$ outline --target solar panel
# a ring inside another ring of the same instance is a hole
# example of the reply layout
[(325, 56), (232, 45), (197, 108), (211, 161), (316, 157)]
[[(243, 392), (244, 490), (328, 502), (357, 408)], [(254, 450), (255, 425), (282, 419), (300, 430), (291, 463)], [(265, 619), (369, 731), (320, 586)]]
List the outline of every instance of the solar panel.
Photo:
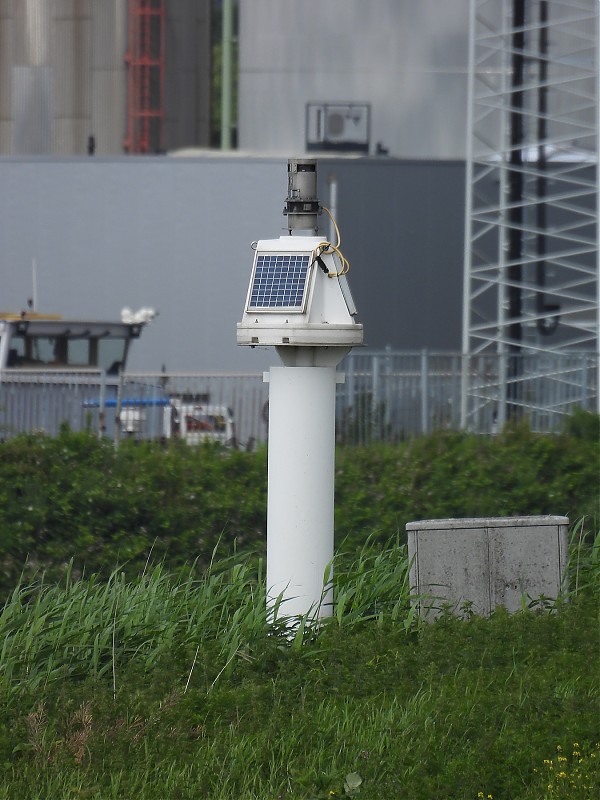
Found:
[(310, 258), (310, 254), (262, 254), (257, 255), (248, 304), (248, 310), (262, 311), (275, 310), (282, 310), (303, 311), (304, 302)]

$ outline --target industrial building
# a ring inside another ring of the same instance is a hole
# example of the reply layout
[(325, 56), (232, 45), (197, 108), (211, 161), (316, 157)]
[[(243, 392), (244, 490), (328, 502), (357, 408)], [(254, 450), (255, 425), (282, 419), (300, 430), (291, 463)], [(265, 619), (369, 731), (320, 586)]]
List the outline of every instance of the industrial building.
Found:
[[(333, 204), (367, 345), (372, 348), (448, 350), (506, 358), (504, 417), (519, 400), (519, 375), (513, 355), (598, 350), (598, 4), (592, 0), (419, 0), (306, 0), (301, 4), (271, 0), (0, 0), (0, 177), (4, 249), (0, 257), (4, 307), (18, 307), (28, 295), (34, 263), (40, 303), (62, 313), (113, 314), (123, 305), (156, 305), (161, 314), (147, 334), (137, 367), (178, 369), (253, 369), (265, 355), (237, 353), (234, 333), (252, 239), (278, 235), (285, 221), (276, 222), (283, 200), (282, 171), (288, 156), (308, 154), (319, 160), (319, 198), (324, 205)], [(238, 141), (239, 150), (207, 150), (216, 100), (229, 142)], [(220, 98), (215, 98), (213, 53), (223, 60)], [(484, 388), (482, 403), (499, 392), (497, 383)], [(227, 76), (237, 58), (237, 82)]]
[(374, 155), (384, 153), (401, 159), (465, 159), (468, 63), (469, 0), (374, 0), (303, 0), (302, 4), (276, 0), (242, 0), (240, 7), (239, 114), (239, 142), (241, 149), (297, 153), (306, 150), (342, 150), (348, 148)]
[(117, 155), (127, 153), (155, 153), (186, 146), (208, 146), (210, 142), (211, 0), (37, 0), (0, 0), (0, 153), (4, 155)]
[[(288, 156), (309, 149), (338, 149), (353, 143), (366, 153), (386, 152), (394, 157), (460, 159), (465, 156), (468, 67), (468, 0), (373, 0), (305, 0), (301, 5), (282, 0), (59, 0), (0, 0), (0, 153), (6, 155), (35, 154), (84, 155), (93, 149), (98, 155), (165, 152), (180, 148), (210, 146), (211, 99), (211, 74), (221, 66), (210, 62), (213, 44), (233, 62), (237, 50), (237, 75), (224, 73), (231, 103), (237, 87), (237, 117), (229, 120), (237, 129), (240, 150)], [(217, 30), (222, 17), (230, 23)]]

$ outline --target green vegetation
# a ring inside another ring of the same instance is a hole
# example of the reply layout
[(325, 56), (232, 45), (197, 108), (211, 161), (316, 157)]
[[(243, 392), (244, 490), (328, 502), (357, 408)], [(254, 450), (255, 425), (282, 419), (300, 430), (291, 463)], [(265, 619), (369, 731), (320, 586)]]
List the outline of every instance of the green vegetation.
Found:
[[(153, 798), (271, 800), (407, 798), (411, 800), (596, 800), (600, 791), (600, 535), (598, 531), (598, 419), (587, 414), (574, 419), (562, 436), (537, 436), (520, 426), (492, 439), (444, 432), (391, 447), (340, 448), (336, 475), (338, 547), (333, 571), (336, 602), (331, 619), (318, 626), (284, 618), (285, 606), (278, 606), (276, 623), (267, 626), (263, 555), (267, 454), (125, 442), (117, 452), (108, 442), (65, 431), (55, 439), (40, 435), (22, 437), (0, 444), (0, 559), (4, 604), (0, 612), (0, 800), (50, 798)], [(531, 604), (511, 617), (501, 608), (486, 620), (470, 614), (463, 621), (446, 614), (432, 624), (421, 623), (410, 600), (404, 522), (425, 517), (535, 513), (567, 514), (572, 518), (569, 593), (552, 606)]]
[[(44, 569), (49, 580), (62, 577), (70, 562), (73, 575), (97, 573), (105, 577), (119, 564), (129, 578), (141, 572), (148, 558), (173, 570), (193, 561), (204, 567), (216, 546), (219, 557), (233, 551), (264, 555), (266, 507), (266, 450), (253, 453), (223, 451), (211, 446), (191, 448), (179, 443), (163, 449), (156, 443), (123, 442), (117, 452), (109, 441), (100, 441), (90, 435), (64, 431), (57, 439), (41, 435), (21, 436), (0, 444), (0, 595), (12, 590), (25, 566), (25, 581)], [(382, 544), (398, 534), (403, 542), (405, 524), (412, 520), (449, 517), (554, 514), (597, 519), (600, 515), (600, 473), (598, 416), (582, 413), (571, 419), (568, 431), (558, 436), (536, 435), (524, 426), (511, 427), (495, 438), (444, 432), (394, 445), (340, 448), (336, 460), (336, 532), (338, 548), (356, 552), (370, 535)]]
[(340, 558), (335, 568), (337, 597), (345, 597), (344, 607), (318, 629), (283, 619), (267, 627), (261, 571), (238, 559), (215, 563), (198, 579), (188, 569), (169, 575), (158, 566), (130, 581), (117, 571), (104, 583), (92, 577), (59, 585), (16, 588), (0, 615), (0, 694), (3, 710), (0, 725), (0, 798), (234, 798), (263, 800), (347, 797), (376, 798), (534, 800), (597, 798), (600, 787), (598, 591), (600, 572), (600, 535), (591, 547), (573, 536), (571, 597), (548, 612), (527, 609), (512, 616), (499, 609), (490, 619), (445, 617), (426, 625), (412, 615), (407, 586), (405, 548), (394, 543), (385, 549), (369, 543), (355, 559)]

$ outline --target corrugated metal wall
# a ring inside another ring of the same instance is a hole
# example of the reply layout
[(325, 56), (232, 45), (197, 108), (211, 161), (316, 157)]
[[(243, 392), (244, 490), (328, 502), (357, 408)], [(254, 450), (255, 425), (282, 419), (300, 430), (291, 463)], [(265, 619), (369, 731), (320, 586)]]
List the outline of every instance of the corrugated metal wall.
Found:
[(164, 135), (165, 149), (169, 151), (184, 147), (197, 146), (207, 147), (210, 142), (211, 51), (210, 46), (210, 0), (178, 0), (166, 4), (167, 19), (166, 42), (165, 108), (166, 114)]
[[(0, 0), (0, 154), (27, 155), (47, 154), (78, 155), (87, 153), (89, 136), (94, 136), (96, 154), (122, 154), (126, 134), (127, 94), (128, 0)], [(165, 71), (165, 146), (169, 149), (190, 146), (206, 146), (209, 141), (210, 55), (210, 0), (178, 0), (167, 4)]]
[(302, 153), (305, 145), (305, 104), (318, 101), (328, 103), (371, 103), (371, 154), (379, 143), (395, 157), (464, 159), (465, 151), (468, 63), (468, 0), (303, 0), (299, 3), (279, 0), (244, 0), (240, 4), (239, 141), (241, 149), (272, 152)]

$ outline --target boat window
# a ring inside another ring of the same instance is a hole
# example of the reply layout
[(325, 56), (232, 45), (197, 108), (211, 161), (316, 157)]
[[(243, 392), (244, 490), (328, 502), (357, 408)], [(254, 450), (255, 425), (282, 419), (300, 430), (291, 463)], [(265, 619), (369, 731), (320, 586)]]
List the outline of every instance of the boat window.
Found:
[(52, 368), (57, 369), (65, 368), (72, 369), (99, 368), (116, 375), (125, 362), (127, 342), (125, 338), (111, 338), (70, 337), (64, 336), (56, 337), (27, 335), (23, 336), (12, 336), (10, 344), (10, 366), (38, 369)]
[(73, 339), (67, 339), (67, 354), (66, 363), (70, 366), (80, 366), (85, 367), (90, 366), (90, 343), (89, 339)]
[(102, 369), (106, 370), (108, 374), (118, 374), (119, 370), (124, 368), (125, 364), (127, 340), (123, 338), (114, 338), (110, 339), (106, 338), (97, 340), (97, 366)]

